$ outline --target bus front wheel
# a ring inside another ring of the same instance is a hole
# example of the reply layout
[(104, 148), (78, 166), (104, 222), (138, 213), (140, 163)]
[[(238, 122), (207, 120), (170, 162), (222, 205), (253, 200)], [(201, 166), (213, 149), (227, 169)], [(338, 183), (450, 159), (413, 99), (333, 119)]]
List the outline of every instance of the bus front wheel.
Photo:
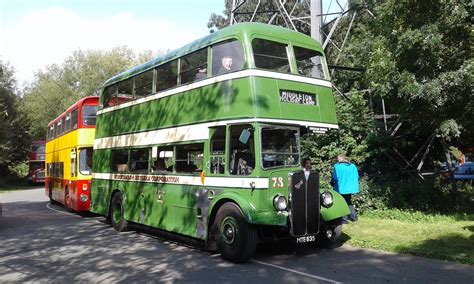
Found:
[(323, 228), (323, 230), (320, 230), (319, 234), (317, 235), (318, 239), (318, 243), (320, 247), (325, 248), (330, 248), (334, 246), (339, 240), (341, 236), (342, 232), (342, 219), (340, 218), (341, 219), (334, 220), (332, 226), (331, 226), (327, 228)]
[(242, 263), (248, 261), (253, 255), (256, 249), (257, 239), (257, 233), (255, 227), (247, 222), (238, 206), (233, 203), (225, 203), (217, 212), (213, 228), (218, 250), (224, 260), (236, 263)]
[(123, 199), (122, 195), (119, 191), (113, 195), (113, 197), (111, 202), (111, 206), (110, 215), (111, 223), (115, 230), (121, 232), (125, 231), (128, 229), (128, 225), (127, 221), (124, 216), (124, 212)]

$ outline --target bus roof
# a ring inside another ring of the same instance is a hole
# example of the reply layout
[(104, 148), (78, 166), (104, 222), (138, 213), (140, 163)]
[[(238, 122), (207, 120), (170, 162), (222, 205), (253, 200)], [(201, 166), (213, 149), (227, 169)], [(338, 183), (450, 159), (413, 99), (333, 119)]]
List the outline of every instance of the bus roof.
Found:
[(323, 54), (323, 51), (319, 42), (307, 35), (282, 27), (273, 25), (258, 23), (238, 23), (240, 24), (235, 24), (210, 34), (204, 37), (194, 41), (180, 48), (174, 50), (164, 55), (155, 58), (143, 64), (125, 71), (111, 78), (104, 83), (103, 87), (110, 85), (127, 78), (141, 73), (153, 68), (161, 64), (190, 53), (215, 43), (229, 38), (233, 36), (247, 37), (253, 34), (258, 34), (292, 41), (293, 40), (299, 43), (314, 46)]
[(87, 97), (82, 98), (72, 105), (65, 111), (51, 121), (49, 122), (47, 126), (49, 127), (56, 122), (65, 115), (70, 112), (74, 109), (85, 104), (86, 101), (96, 101), (98, 106), (99, 96), (89, 96)]

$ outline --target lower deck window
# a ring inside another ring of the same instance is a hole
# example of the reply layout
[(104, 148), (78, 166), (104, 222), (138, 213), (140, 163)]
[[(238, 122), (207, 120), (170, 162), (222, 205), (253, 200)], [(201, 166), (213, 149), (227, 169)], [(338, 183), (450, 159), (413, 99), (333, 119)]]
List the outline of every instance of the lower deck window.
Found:
[(175, 166), (176, 172), (181, 173), (195, 173), (202, 172), (203, 166), (203, 153), (204, 145), (201, 143), (199, 144), (179, 145), (175, 147), (176, 149), (176, 155)]

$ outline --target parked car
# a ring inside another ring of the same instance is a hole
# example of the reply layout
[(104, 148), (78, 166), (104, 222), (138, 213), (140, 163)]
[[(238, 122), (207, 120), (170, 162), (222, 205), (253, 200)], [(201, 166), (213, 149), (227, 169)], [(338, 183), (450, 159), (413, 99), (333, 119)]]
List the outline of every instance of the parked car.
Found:
[(456, 166), (454, 172), (454, 179), (457, 180), (461, 180), (474, 179), (474, 162), (468, 161), (470, 162), (465, 162), (464, 164)]

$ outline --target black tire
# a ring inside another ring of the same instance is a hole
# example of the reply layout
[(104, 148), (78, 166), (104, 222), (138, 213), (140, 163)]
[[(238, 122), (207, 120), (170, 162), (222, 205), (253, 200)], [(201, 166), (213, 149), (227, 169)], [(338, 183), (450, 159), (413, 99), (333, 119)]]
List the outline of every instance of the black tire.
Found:
[(241, 210), (236, 204), (228, 202), (222, 205), (217, 212), (213, 227), (213, 232), (215, 237), (218, 250), (223, 259), (235, 263), (243, 263), (249, 260), (253, 255), (256, 249), (257, 241), (257, 232), (254, 226), (248, 223), (246, 219), (244, 218)]
[[(337, 243), (341, 236), (342, 232), (342, 218), (335, 220), (327, 227), (321, 227), (320, 231), (317, 237), (317, 242), (318, 246), (325, 248), (329, 248), (333, 246)], [(326, 233), (327, 229), (331, 229), (332, 230), (332, 234), (330, 238), (329, 239)]]
[(114, 228), (115, 230), (119, 232), (123, 232), (128, 230), (128, 223), (126, 219), (124, 217), (124, 213), (123, 198), (121, 193), (119, 192), (118, 192), (113, 195), (111, 202), (110, 209), (110, 214), (111, 224)]

